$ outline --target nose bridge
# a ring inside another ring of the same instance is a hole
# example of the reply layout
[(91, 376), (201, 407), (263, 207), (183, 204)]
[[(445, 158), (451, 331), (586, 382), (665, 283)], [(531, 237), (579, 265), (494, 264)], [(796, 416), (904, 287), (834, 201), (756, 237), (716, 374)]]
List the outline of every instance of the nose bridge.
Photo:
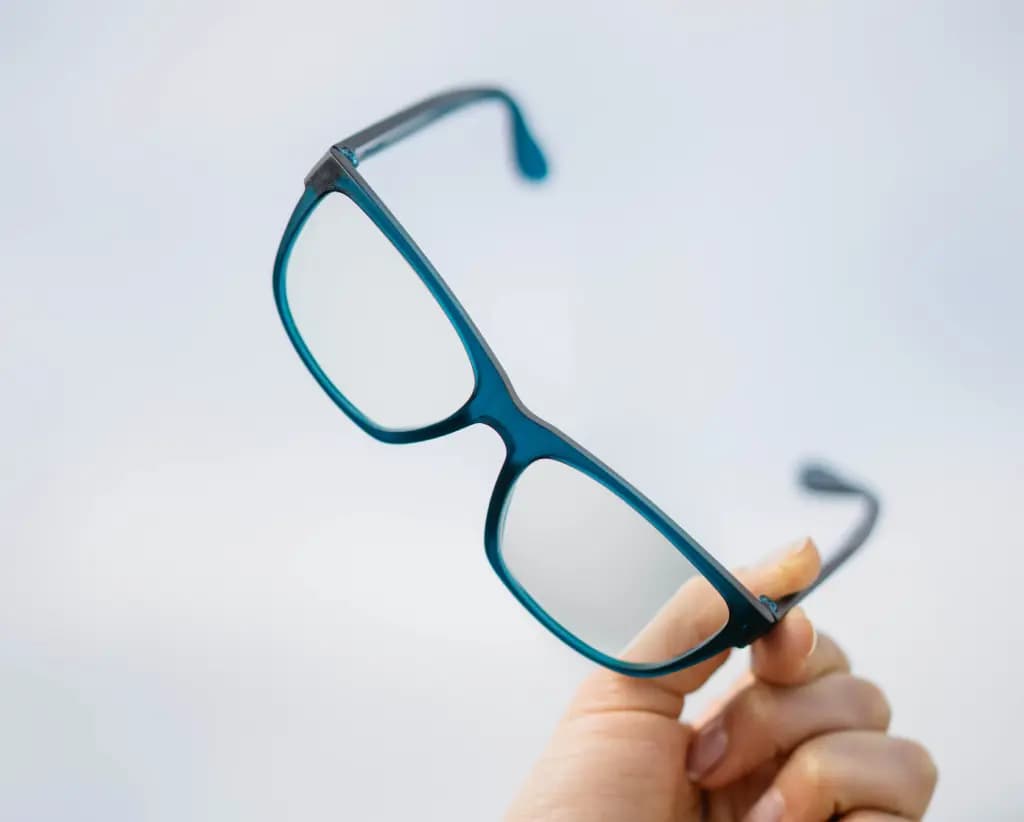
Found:
[(483, 379), (469, 409), (474, 420), (487, 425), (498, 433), (505, 445), (509, 461), (524, 465), (546, 450), (552, 435), (545, 424), (525, 407), (505, 380), (495, 373), (488, 379)]

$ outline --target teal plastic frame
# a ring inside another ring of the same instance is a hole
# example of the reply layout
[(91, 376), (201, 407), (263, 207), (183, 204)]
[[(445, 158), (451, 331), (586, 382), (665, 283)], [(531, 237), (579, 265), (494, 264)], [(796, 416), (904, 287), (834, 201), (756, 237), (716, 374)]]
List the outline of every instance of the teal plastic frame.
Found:
[[(799, 476), (804, 487), (817, 492), (857, 496), (865, 502), (861, 519), (823, 568), (817, 580), (806, 589), (776, 602), (753, 594), (676, 523), (634, 487), (572, 439), (530, 411), (518, 397), (506, 373), (478, 329), (430, 261), (357, 170), (358, 163), (447, 114), (473, 103), (496, 100), (508, 111), (515, 166), (526, 179), (538, 181), (547, 175), (547, 162), (517, 103), (502, 89), (485, 87), (456, 90), (430, 97), (333, 145), (306, 178), (304, 191), (288, 222), (274, 262), (273, 286), (278, 312), (293, 346), (317, 382), (340, 409), (370, 436), (387, 443), (410, 443), (447, 435), (479, 422), (495, 429), (505, 444), (506, 456), (492, 492), (486, 518), (484, 539), (487, 558), (500, 579), (523, 606), (561, 640), (590, 659), (620, 673), (642, 677), (660, 676), (698, 663), (730, 647), (742, 647), (769, 631), (792, 607), (831, 574), (865, 542), (876, 521), (880, 505), (874, 493), (821, 466), (806, 466)], [(679, 657), (655, 664), (630, 663), (611, 657), (588, 645), (550, 616), (519, 584), (502, 560), (501, 535), (503, 516), (516, 478), (533, 462), (541, 458), (555, 459), (586, 473), (630, 505), (679, 550), (722, 596), (729, 609), (729, 620), (719, 632)], [(287, 304), (287, 269), (290, 252), (308, 217), (327, 194), (337, 192), (349, 197), (395, 246), (432, 294), (459, 335), (475, 372), (475, 387), (467, 402), (447, 419), (412, 431), (381, 428), (361, 413), (331, 381), (308, 348)]]

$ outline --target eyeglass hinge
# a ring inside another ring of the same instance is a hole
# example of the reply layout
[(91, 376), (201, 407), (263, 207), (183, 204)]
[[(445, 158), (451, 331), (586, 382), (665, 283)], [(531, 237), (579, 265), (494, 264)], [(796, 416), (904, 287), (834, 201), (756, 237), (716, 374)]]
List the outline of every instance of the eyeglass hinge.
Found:
[(767, 606), (774, 616), (778, 616), (778, 604), (774, 600), (769, 597), (765, 595), (761, 595), (759, 599), (763, 604)]
[(305, 178), (305, 185), (313, 189), (315, 193), (319, 195), (334, 188), (336, 182), (343, 172), (343, 168), (333, 148), (327, 151)]

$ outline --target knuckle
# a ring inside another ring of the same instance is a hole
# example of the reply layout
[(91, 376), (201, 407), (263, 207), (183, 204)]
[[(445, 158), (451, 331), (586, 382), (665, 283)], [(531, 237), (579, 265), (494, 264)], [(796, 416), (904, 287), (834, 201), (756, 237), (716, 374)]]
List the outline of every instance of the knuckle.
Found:
[(870, 727), (886, 730), (891, 722), (892, 712), (890, 703), (883, 690), (875, 683), (865, 679), (853, 678), (861, 710), (866, 718)]
[(849, 672), (851, 668), (851, 664), (848, 656), (844, 649), (829, 635), (827, 638), (830, 651), (834, 658), (834, 670), (842, 672)]
[(830, 778), (827, 760), (821, 747), (811, 742), (797, 749), (789, 764), (789, 768), (793, 771), (795, 781), (799, 784), (801, 791), (807, 795), (827, 795), (830, 789)]
[(737, 696), (733, 710), (736, 720), (752, 730), (756, 734), (767, 728), (776, 712), (774, 695), (770, 688), (763, 685), (755, 685), (745, 689)]
[(938, 781), (938, 768), (930, 752), (920, 743), (914, 740), (900, 740), (902, 744), (903, 754), (908, 767), (918, 780), (923, 791), (930, 796)]
[(837, 667), (839, 671), (849, 672), (851, 669), (851, 663), (847, 653), (845, 651), (839, 644), (832, 640), (832, 642), (837, 660)]
[(847, 655), (840, 645), (826, 632), (818, 631), (816, 648), (812, 656), (817, 657), (821, 668), (820, 675), (826, 675), (830, 673), (849, 673), (851, 665)]
[(569, 710), (570, 715), (581, 713), (597, 713), (629, 707), (638, 702), (636, 683), (629, 678), (614, 675), (603, 669), (594, 672), (583, 681), (577, 689), (576, 696)]
[(837, 719), (844, 727), (877, 730), (887, 730), (891, 717), (891, 708), (888, 700), (881, 688), (871, 681), (845, 673), (833, 673), (822, 679), (821, 685), (825, 689)]

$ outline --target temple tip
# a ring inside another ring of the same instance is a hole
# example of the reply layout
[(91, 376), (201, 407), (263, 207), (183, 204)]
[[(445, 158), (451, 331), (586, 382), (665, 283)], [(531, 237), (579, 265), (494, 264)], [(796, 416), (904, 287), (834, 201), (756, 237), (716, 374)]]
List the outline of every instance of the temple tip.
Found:
[(848, 482), (835, 472), (821, 464), (812, 463), (801, 467), (799, 474), (799, 483), (808, 490), (831, 493), (859, 493), (860, 489)]
[(521, 116), (514, 116), (514, 148), (517, 165), (519, 170), (524, 177), (533, 181), (540, 181), (546, 178), (549, 169), (544, 153), (535, 139), (530, 132)]

